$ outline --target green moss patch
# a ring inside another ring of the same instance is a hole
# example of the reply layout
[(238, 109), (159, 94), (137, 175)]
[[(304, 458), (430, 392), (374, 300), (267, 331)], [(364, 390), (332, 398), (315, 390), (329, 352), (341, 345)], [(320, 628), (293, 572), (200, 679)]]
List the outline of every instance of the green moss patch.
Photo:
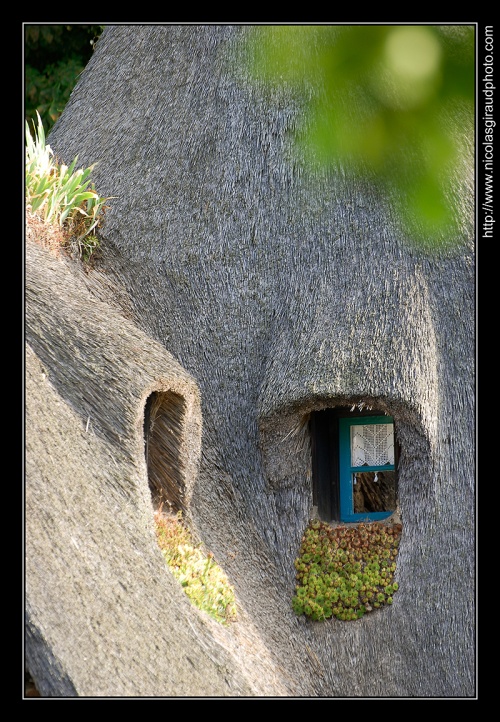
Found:
[(224, 625), (236, 620), (237, 608), (234, 591), (225, 574), (215, 561), (212, 553), (206, 553), (201, 545), (194, 543), (188, 529), (182, 522), (182, 516), (180, 511), (176, 516), (167, 516), (158, 511), (155, 515), (155, 526), (157, 541), (167, 564), (192, 603), (220, 623)]
[(304, 615), (313, 620), (324, 620), (333, 616), (340, 620), (347, 621), (359, 619), (366, 613), (391, 604), (399, 585), (394, 580), (398, 549), (402, 528), (401, 524), (388, 525), (384, 523), (375, 522), (350, 526), (333, 526), (317, 520), (312, 520), (303, 534), (298, 557), (295, 561), (297, 583), (292, 605), (297, 615)]

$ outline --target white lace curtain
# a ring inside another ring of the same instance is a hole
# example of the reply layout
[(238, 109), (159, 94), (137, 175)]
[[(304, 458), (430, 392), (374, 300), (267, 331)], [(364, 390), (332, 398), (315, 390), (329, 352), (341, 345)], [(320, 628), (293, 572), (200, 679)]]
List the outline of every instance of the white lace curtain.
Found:
[(392, 423), (386, 424), (378, 424), (356, 425), (351, 426), (351, 466), (355, 467), (360, 466), (383, 466), (389, 464), (394, 465), (394, 428)]

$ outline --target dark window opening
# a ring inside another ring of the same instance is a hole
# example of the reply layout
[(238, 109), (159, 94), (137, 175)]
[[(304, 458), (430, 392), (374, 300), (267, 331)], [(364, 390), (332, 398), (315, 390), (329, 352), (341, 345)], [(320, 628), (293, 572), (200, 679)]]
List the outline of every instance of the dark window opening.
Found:
[(399, 451), (395, 435), (393, 418), (378, 411), (360, 412), (339, 408), (311, 412), (310, 425), (312, 459), (313, 503), (317, 508), (319, 518), (325, 521), (353, 522), (378, 520), (388, 517), (397, 509), (397, 467)]
[(181, 448), (183, 421), (185, 410), (185, 403), (183, 397), (173, 392), (154, 392), (148, 398), (145, 406), (144, 427), (145, 453), (150, 491), (155, 509), (162, 507), (164, 511), (177, 512), (184, 511), (184, 495), (185, 487), (183, 466), (181, 462)]

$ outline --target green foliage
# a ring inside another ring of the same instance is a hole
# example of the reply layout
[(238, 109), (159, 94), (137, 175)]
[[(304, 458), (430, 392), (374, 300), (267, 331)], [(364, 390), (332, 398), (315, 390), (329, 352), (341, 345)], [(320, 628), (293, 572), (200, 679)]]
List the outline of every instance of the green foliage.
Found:
[(195, 545), (188, 530), (182, 523), (182, 517), (180, 513), (176, 516), (166, 516), (158, 512), (155, 516), (156, 533), (159, 546), (171, 571), (178, 580), (192, 603), (220, 623), (226, 624), (236, 619), (236, 603), (233, 589), (229, 583), (227, 577), (215, 561), (211, 553), (205, 554), (200, 545)]
[(66, 229), (70, 245), (78, 250), (78, 255), (87, 261), (98, 246), (97, 237), (91, 233), (101, 224), (106, 202), (110, 199), (99, 197), (90, 178), (94, 165), (84, 169), (76, 169), (77, 157), (69, 166), (56, 164), (50, 145), (46, 145), (45, 134), (41, 118), (38, 114), (38, 128), (34, 127), (34, 138), (26, 122), (26, 153), (25, 176), (26, 203), (32, 212), (38, 214), (46, 223), (54, 223)]
[(366, 613), (393, 602), (393, 597), (399, 586), (393, 580), (401, 531), (401, 524), (387, 525), (376, 522), (354, 526), (332, 526), (314, 519), (304, 532), (298, 557), (295, 562), (297, 582), (296, 593), (292, 600), (292, 607), (297, 615), (304, 615), (316, 621), (324, 620), (333, 616), (340, 620), (347, 621), (359, 619)]
[(474, 118), (474, 26), (390, 25), (346, 25), (342, 26), (260, 26), (253, 28), (249, 45), (251, 70), (254, 76), (275, 88), (287, 83), (306, 93), (308, 80), (317, 79), (325, 92), (307, 98), (307, 109), (295, 137), (297, 150), (322, 167), (339, 164), (353, 175), (374, 178), (397, 211), (411, 237), (432, 246), (451, 240), (456, 230), (452, 181), (467, 141), (463, 134), (464, 117)]
[(90, 59), (95, 44), (104, 26), (94, 25), (62, 25), (26, 25), (24, 29), (25, 93), (25, 120), (30, 124), (36, 122), (38, 112), (47, 133), (58, 118), (65, 106), (80, 74)]

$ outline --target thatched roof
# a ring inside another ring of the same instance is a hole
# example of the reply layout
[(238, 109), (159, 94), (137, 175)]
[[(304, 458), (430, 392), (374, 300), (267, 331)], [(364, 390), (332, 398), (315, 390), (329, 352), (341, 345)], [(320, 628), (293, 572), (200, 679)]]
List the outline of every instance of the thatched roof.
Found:
[[(103, 230), (103, 257), (99, 267), (86, 275), (30, 244), (28, 258), (28, 359), (27, 404), (27, 597), (29, 612), (27, 662), (44, 694), (111, 695), (114, 678), (118, 694), (377, 696), (473, 696), (475, 647), (474, 576), (474, 290), (472, 157), (464, 159), (456, 210), (462, 231), (453, 249), (432, 256), (410, 245), (386, 201), (370, 182), (353, 182), (342, 172), (310, 172), (290, 155), (288, 140), (300, 109), (300, 96), (285, 87), (269, 93), (247, 78), (239, 55), (245, 27), (187, 26), (108, 27), (48, 141), (66, 163), (77, 154), (82, 165), (99, 162), (93, 176), (100, 194), (114, 197)], [(369, 403), (394, 416), (400, 445), (399, 502), (403, 533), (396, 574), (400, 587), (393, 606), (354, 622), (310, 623), (296, 617), (289, 604), (294, 587), (293, 560), (312, 506), (307, 415), (316, 408)], [(172, 392), (192, 405), (183, 428), (187, 513), (193, 530), (214, 553), (234, 585), (244, 613), (230, 630), (209, 632), (164, 569), (151, 532), (151, 508), (141, 432), (146, 398), (155, 390)]]
[[(224, 641), (224, 632), (205, 615), (196, 611), (168, 569), (158, 548), (153, 529), (153, 501), (146, 470), (143, 426), (146, 401), (152, 395), (172, 392), (183, 400), (183, 415), (171, 427), (180, 426), (179, 456), (188, 487), (196, 477), (202, 428), (199, 391), (195, 382), (169, 353), (106, 303), (89, 293), (88, 282), (97, 290), (97, 274), (90, 280), (77, 265), (46, 250), (29, 237), (26, 252), (27, 341), (26, 364), (26, 580), (27, 615), (26, 662), (42, 696), (182, 696), (279, 694), (283, 686), (250, 630), (235, 637), (262, 659), (260, 674), (238, 669), (230, 654), (241, 654), (234, 640)], [(102, 279), (100, 294), (109, 284)], [(213, 640), (221, 637), (222, 646)]]

